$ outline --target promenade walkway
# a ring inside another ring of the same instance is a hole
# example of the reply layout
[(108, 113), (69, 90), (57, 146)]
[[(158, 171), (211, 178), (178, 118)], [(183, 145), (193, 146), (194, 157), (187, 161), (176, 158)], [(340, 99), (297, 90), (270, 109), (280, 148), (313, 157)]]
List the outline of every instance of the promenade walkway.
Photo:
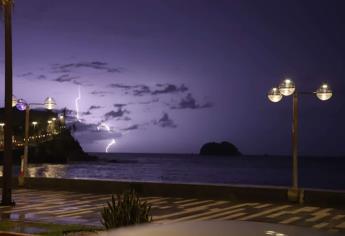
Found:
[[(153, 219), (155, 223), (168, 223), (184, 221), (219, 220), (234, 220), (253, 221), (285, 224), (290, 225), (304, 226), (321, 230), (340, 232), (345, 233), (345, 210), (330, 208), (323, 208), (314, 206), (255, 202), (238, 202), (214, 200), (207, 200), (178, 198), (156, 197), (144, 197), (152, 206)], [(41, 222), (62, 223), (91, 225), (100, 226), (100, 212), (106, 202), (110, 199), (110, 195), (106, 194), (89, 194), (60, 191), (48, 191), (28, 189), (18, 189), (13, 191), (13, 198), (16, 202), (16, 207), (12, 208), (0, 206), (0, 220), (38, 221)]]

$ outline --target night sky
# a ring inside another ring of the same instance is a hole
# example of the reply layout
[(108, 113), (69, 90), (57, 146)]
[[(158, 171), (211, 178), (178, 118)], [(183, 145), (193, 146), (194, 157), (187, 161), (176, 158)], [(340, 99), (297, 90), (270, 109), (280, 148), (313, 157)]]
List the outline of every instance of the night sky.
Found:
[[(266, 94), (271, 87), (278, 85), (283, 78), (290, 77), (295, 81), (299, 91), (314, 91), (325, 81), (331, 85), (334, 91), (333, 99), (323, 103), (314, 96), (300, 97), (300, 153), (304, 155), (345, 155), (345, 2), (341, 0), (324, 1), (278, 0), (118, 0), (15, 0), (13, 28), (14, 66), (14, 94), (31, 102), (42, 102), (46, 96), (54, 96), (59, 108), (67, 107), (75, 121), (79, 120), (75, 134), (85, 150), (102, 152), (113, 139), (117, 142), (109, 148), (109, 152), (146, 152), (197, 153), (204, 142), (230, 140), (245, 154), (290, 154), (291, 143), (292, 98), (288, 97), (278, 104), (273, 104), (268, 101)], [(0, 68), (1, 104), (3, 107), (4, 91), (3, 66)], [(0, 63), (4, 64), (2, 24)], [(77, 114), (76, 99), (80, 107)]]

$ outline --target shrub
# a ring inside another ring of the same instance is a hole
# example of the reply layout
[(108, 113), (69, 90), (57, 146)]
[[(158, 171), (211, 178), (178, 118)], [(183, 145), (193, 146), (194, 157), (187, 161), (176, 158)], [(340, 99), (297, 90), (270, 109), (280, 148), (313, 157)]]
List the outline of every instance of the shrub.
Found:
[(113, 194), (111, 201), (107, 202), (107, 206), (102, 209), (101, 216), (101, 222), (103, 226), (107, 229), (115, 228), (123, 226), (133, 225), (138, 224), (151, 222), (152, 218), (150, 214), (151, 207), (146, 201), (142, 202), (133, 189), (132, 191), (128, 191), (121, 195), (117, 195), (116, 199)]

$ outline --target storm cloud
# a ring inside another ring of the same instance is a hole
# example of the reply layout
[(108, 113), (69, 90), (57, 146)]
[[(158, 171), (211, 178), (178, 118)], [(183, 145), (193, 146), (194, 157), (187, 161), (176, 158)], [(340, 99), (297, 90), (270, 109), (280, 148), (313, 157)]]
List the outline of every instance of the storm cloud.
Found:
[(189, 90), (184, 84), (180, 85), (180, 86), (172, 84), (157, 84), (151, 87), (147, 85), (140, 84), (136, 85), (130, 85), (114, 83), (109, 85), (109, 87), (117, 89), (121, 89), (135, 96), (154, 95), (174, 94), (179, 93), (183, 93)]
[(160, 119), (153, 121), (153, 124), (160, 127), (165, 128), (177, 128), (177, 126), (172, 119), (171, 119), (167, 113), (163, 113), (163, 115)]
[(107, 120), (117, 118), (122, 118), (126, 115), (130, 113), (127, 109), (122, 109), (124, 108), (120, 107), (115, 111), (113, 110), (108, 112), (104, 114), (104, 119)]
[(89, 69), (98, 70), (111, 73), (121, 73), (123, 70), (123, 68), (119, 67), (113, 67), (109, 65), (109, 64), (105, 62), (95, 61), (91, 61), (89, 62), (83, 62), (64, 64), (56, 64), (52, 65), (52, 71), (55, 73), (62, 73), (71, 72), (76, 69), (85, 68)]
[(171, 106), (171, 109), (198, 109), (209, 108), (213, 106), (213, 104), (209, 102), (202, 104), (201, 105), (197, 103), (195, 99), (193, 97), (190, 93), (185, 96), (187, 97), (182, 98), (180, 102), (175, 106)]

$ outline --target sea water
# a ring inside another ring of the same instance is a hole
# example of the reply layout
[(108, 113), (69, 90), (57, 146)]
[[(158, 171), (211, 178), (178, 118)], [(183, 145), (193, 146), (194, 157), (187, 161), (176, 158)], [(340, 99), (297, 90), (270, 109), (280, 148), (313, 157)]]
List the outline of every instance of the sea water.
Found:
[[(107, 180), (182, 183), (225, 184), (259, 185), (282, 186), (291, 186), (291, 158), (282, 156), (239, 156), (229, 157), (170, 154), (109, 154), (91, 154), (99, 156), (99, 160), (94, 162), (83, 162), (67, 164), (38, 164), (29, 166), (29, 176), (34, 177), (63, 178), (80, 179), (98, 179)], [(310, 188), (345, 189), (345, 157), (299, 157), (299, 180), (300, 186)]]

